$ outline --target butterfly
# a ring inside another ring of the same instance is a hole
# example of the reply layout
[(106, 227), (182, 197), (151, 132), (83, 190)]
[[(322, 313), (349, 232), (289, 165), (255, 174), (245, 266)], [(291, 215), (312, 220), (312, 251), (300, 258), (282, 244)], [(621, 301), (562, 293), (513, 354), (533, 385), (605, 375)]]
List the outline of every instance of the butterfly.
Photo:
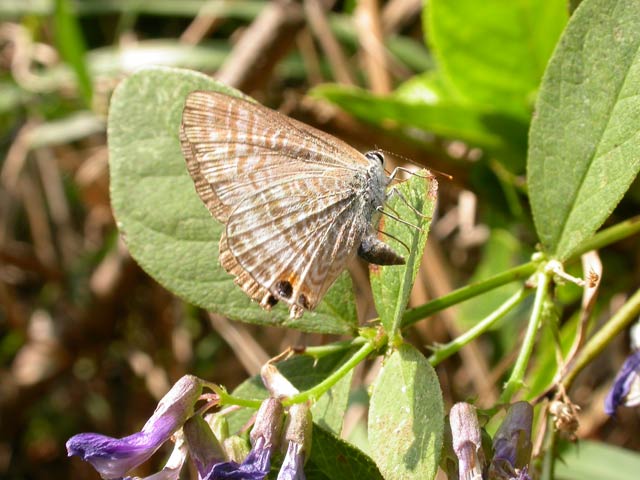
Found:
[(380, 265), (401, 265), (405, 259), (377, 237), (375, 227), (393, 174), (387, 177), (383, 165), (385, 156), (377, 150), (363, 154), (337, 138), (252, 101), (216, 92), (196, 91), (188, 95), (185, 102), (180, 130), (181, 149), (197, 193), (214, 218), (226, 225), (219, 244), (219, 259), (223, 268), (235, 278), (235, 282), (252, 299), (268, 310), (280, 301), (288, 305), (291, 318), (300, 318), (305, 310), (313, 310), (352, 258), (358, 255), (368, 262)]

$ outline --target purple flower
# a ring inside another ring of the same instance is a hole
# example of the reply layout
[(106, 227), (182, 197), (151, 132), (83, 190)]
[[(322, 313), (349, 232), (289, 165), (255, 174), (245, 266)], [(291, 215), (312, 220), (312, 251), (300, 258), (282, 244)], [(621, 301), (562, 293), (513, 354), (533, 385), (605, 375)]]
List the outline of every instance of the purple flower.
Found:
[(630, 407), (640, 405), (640, 350), (635, 350), (626, 360), (615, 378), (614, 383), (605, 401), (605, 411), (609, 416), (614, 416), (618, 406), (623, 405)]
[(506, 479), (529, 480), (530, 478), (527, 472), (532, 450), (531, 435), (533, 416), (533, 408), (528, 402), (520, 401), (510, 406), (506, 416), (493, 438), (494, 457), (489, 468), (489, 478), (496, 479)]
[(200, 416), (197, 415), (190, 418), (184, 425), (183, 430), (186, 443), (190, 454), (198, 471), (200, 478), (206, 478), (210, 474), (213, 467), (224, 460), (224, 454), (221, 446), (218, 440), (213, 433), (208, 423)]
[(212, 467), (206, 480), (221, 480), (225, 479), (242, 480), (261, 480), (265, 478), (270, 470), (271, 455), (279, 445), (284, 410), (280, 401), (274, 398), (268, 398), (261, 405), (256, 416), (256, 420), (250, 435), (252, 446), (251, 451), (241, 464), (231, 461), (216, 464)]
[(277, 478), (277, 480), (305, 480), (305, 476), (303, 468), (307, 455), (310, 450), (311, 442), (311, 436), (313, 424), (309, 405), (307, 403), (293, 404), (289, 409), (287, 422), (285, 430), (285, 438), (288, 442), (287, 450)]
[(193, 414), (193, 408), (202, 391), (202, 381), (194, 376), (187, 375), (182, 377), (160, 401), (154, 413), (145, 424), (141, 431), (126, 437), (118, 439), (95, 433), (84, 433), (76, 435), (67, 441), (68, 456), (77, 455), (91, 463), (103, 478), (108, 479), (123, 477), (130, 471), (150, 458), (160, 446), (166, 442)]
[(231, 461), (215, 464), (206, 478), (206, 480), (221, 480), (225, 479), (236, 480), (262, 480), (266, 477), (270, 470), (270, 461), (272, 450), (269, 444), (265, 438), (261, 436), (254, 444), (249, 454), (241, 464)]

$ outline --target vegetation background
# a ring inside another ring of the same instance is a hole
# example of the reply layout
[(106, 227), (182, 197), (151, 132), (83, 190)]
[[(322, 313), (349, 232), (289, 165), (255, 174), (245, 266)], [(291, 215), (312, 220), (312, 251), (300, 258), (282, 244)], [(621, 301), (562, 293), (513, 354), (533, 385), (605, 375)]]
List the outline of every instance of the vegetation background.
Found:
[[(110, 205), (106, 121), (110, 95), (119, 82), (143, 65), (164, 65), (204, 71), (276, 109), (339, 136), (364, 151), (379, 147), (454, 177), (441, 178), (438, 209), (410, 304), (416, 305), (529, 260), (535, 248), (536, 236), (527, 195), (525, 168), (528, 129), (536, 93), (549, 58), (577, 1), (502, 2), (444, 1), (389, 0), (279, 2), (178, 0), (119, 1), (115, 0), (1, 0), (0, 5), (0, 417), (0, 478), (97, 478), (97, 474), (79, 459), (67, 459), (64, 443), (73, 434), (88, 430), (121, 437), (138, 429), (173, 382), (187, 372), (233, 389), (286, 346), (327, 342), (327, 336), (233, 322), (191, 306), (156, 283), (133, 261), (119, 236)], [(525, 308), (516, 308), (489, 333), (437, 367), (447, 406), (472, 397), (479, 406), (493, 406), (516, 356), (527, 317)], [(603, 401), (615, 372), (629, 352), (629, 336), (621, 334), (575, 382), (570, 398), (582, 408), (577, 437), (640, 451), (638, 409), (621, 409), (616, 420), (603, 414)], [(640, 249), (635, 235), (602, 250), (603, 275), (591, 325), (602, 325), (640, 284)], [(428, 345), (446, 342), (494, 310), (518, 288), (510, 284), (418, 323), (406, 335), (429, 356)], [(379, 369), (379, 361), (358, 368), (342, 435), (366, 450), (366, 388)], [(527, 381), (533, 391), (542, 392), (555, 372), (555, 341), (549, 331), (538, 343)], [(568, 283), (556, 289), (555, 302), (560, 326), (575, 324), (582, 290)], [(365, 265), (352, 268), (361, 322), (375, 317)], [(640, 204), (640, 186), (637, 179), (607, 221), (609, 226), (637, 215)], [(595, 448), (594, 464), (611, 461), (614, 451)], [(534, 39), (535, 49), (521, 50)]]

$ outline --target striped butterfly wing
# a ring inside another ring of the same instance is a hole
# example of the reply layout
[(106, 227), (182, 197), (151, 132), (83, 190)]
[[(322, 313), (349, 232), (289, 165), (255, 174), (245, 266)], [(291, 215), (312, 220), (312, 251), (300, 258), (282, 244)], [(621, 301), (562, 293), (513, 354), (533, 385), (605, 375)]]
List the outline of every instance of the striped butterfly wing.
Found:
[(292, 317), (299, 317), (305, 309), (313, 309), (353, 256), (367, 227), (362, 218), (362, 204), (354, 190), (354, 179), (357, 173), (365, 171), (368, 164), (364, 156), (348, 145), (326, 134), (255, 103), (213, 92), (195, 92), (187, 96), (180, 135), (183, 152), (197, 192), (214, 217), (227, 224), (220, 242), (220, 262), (248, 295), (267, 309), (281, 299), (289, 305)]

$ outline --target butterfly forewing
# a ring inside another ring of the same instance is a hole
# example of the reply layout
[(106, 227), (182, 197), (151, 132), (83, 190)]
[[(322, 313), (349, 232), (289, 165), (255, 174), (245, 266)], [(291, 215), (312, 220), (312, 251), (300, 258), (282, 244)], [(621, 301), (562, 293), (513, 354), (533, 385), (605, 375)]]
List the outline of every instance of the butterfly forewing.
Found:
[(192, 92), (186, 101), (180, 135), (184, 155), (198, 194), (214, 216), (227, 225), (220, 244), (220, 259), (223, 266), (250, 297), (267, 307), (281, 299), (290, 305), (292, 316), (300, 316), (303, 308), (314, 308), (354, 254), (367, 227), (362, 218), (362, 200), (354, 189), (354, 179), (369, 165), (364, 156), (348, 145), (326, 134), (253, 102), (212, 92)]
[[(213, 92), (193, 92), (187, 97), (182, 122), (182, 129), (189, 144), (190, 156), (185, 155), (192, 175), (194, 171), (209, 184), (219, 206), (210, 210), (219, 221), (226, 222), (230, 208), (236, 205), (247, 192), (277, 180), (285, 181), (289, 177), (303, 172), (308, 175), (329, 176), (348, 180), (351, 172), (356, 171), (367, 163), (362, 155), (350, 146), (326, 134), (253, 102)], [(203, 189), (197, 192), (202, 196), (209, 193)]]

